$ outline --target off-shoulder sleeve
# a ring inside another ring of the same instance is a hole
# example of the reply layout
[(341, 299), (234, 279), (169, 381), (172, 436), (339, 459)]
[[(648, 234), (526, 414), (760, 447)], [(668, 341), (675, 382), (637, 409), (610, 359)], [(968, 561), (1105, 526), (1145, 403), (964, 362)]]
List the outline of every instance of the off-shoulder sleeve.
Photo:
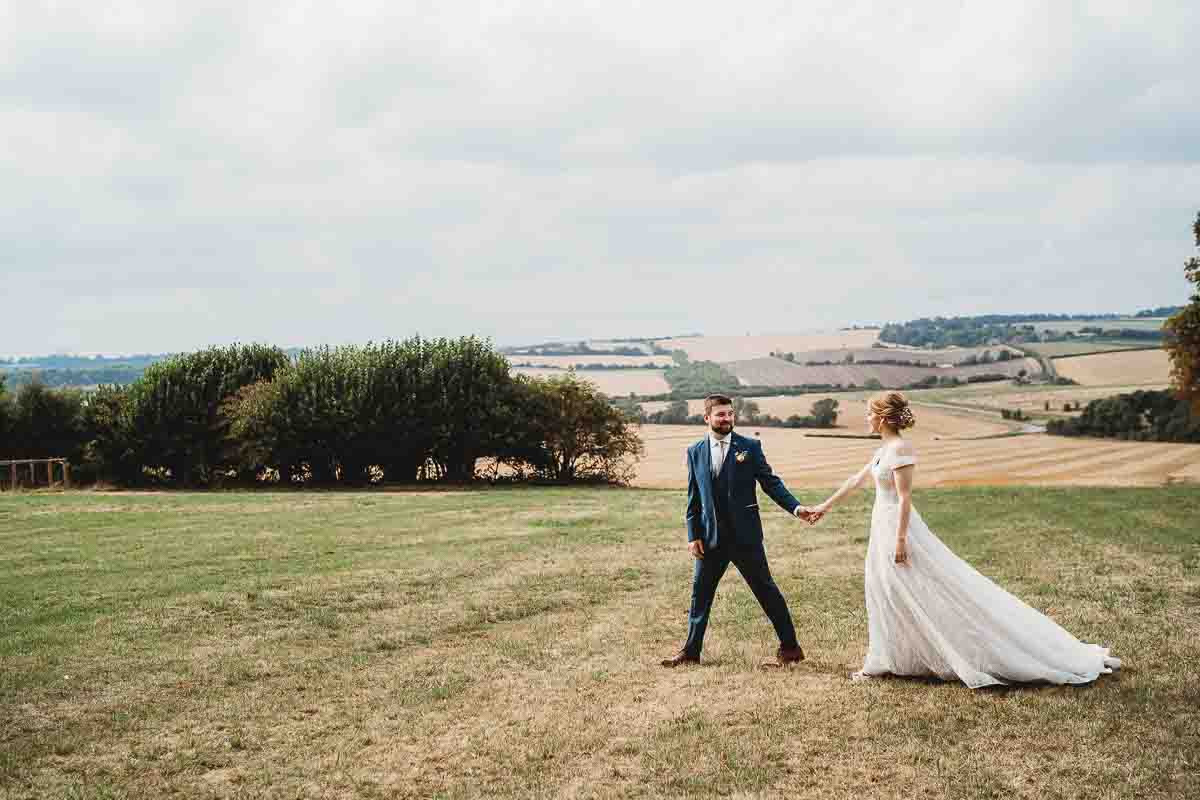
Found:
[(890, 460), (889, 467), (894, 470), (902, 467), (911, 466), (916, 464), (916, 457), (914, 452), (895, 452)]

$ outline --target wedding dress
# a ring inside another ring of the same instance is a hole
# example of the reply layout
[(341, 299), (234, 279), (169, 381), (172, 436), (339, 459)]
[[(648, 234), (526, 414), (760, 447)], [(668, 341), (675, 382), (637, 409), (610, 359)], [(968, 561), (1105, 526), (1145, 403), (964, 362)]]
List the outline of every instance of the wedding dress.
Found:
[(1109, 649), (1077, 640), (1059, 625), (992, 582), (950, 551), (930, 530), (914, 506), (911, 511), (907, 540), (909, 564), (899, 565), (894, 560), (900, 507), (892, 470), (915, 463), (915, 457), (886, 446), (876, 452), (871, 468), (876, 490), (865, 569), (865, 589), (870, 645), (859, 678), (889, 674), (905, 676), (930, 676), (961, 681), (971, 688), (1010, 683), (1039, 682), (1080, 684), (1090, 682), (1120, 666), (1120, 660), (1109, 656)]

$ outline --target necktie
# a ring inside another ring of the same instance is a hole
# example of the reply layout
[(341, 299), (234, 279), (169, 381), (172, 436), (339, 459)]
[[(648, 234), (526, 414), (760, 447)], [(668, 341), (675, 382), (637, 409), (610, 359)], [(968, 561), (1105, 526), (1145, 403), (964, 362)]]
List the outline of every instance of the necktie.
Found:
[(718, 440), (719, 450), (718, 460), (714, 469), (714, 475), (719, 474), (721, 470), (725, 456), (725, 447), (726, 443), (725, 440)]

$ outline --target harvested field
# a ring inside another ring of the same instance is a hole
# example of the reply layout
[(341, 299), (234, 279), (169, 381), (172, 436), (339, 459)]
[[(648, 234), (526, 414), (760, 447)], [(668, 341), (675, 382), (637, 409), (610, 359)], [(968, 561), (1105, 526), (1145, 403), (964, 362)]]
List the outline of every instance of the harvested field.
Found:
[(510, 364), (516, 366), (529, 364), (535, 367), (559, 367), (566, 368), (582, 364), (609, 365), (618, 365), (628, 367), (665, 368), (674, 364), (670, 356), (629, 356), (600, 354), (593, 355), (551, 356), (523, 355), (507, 355)]
[[(670, 387), (663, 376), (663, 370), (647, 370), (631, 369), (629, 370), (596, 370), (575, 372), (579, 378), (594, 383), (600, 391), (611, 397), (629, 396), (630, 392), (641, 395), (661, 394), (670, 392)], [(557, 370), (533, 368), (512, 368), (512, 374), (521, 374), (533, 377), (560, 377), (568, 373), (564, 370)]]
[(944, 368), (917, 367), (871, 364), (867, 365), (849, 364), (830, 366), (806, 366), (768, 357), (727, 363), (722, 366), (737, 376), (743, 385), (760, 386), (794, 386), (820, 384), (849, 386), (854, 385), (861, 386), (873, 377), (886, 387), (906, 386), (932, 376), (956, 377), (963, 381), (974, 375), (997, 374), (1015, 376), (1023, 369), (1030, 375), (1039, 375), (1043, 372), (1040, 362), (1031, 358), (1015, 358), (1008, 361), (962, 367)]
[[(1069, 485), (1156, 486), (1171, 482), (1200, 482), (1200, 446), (1189, 444), (1126, 442), (1115, 440), (1069, 438), (1035, 434), (983, 440), (938, 440), (929, 435), (929, 411), (918, 408), (918, 425), (911, 436), (918, 453), (917, 488), (977, 485)], [(773, 469), (792, 487), (825, 488), (836, 485), (865, 464), (879, 444), (875, 440), (807, 438), (802, 430), (738, 427), (738, 432), (752, 437), (757, 431)], [(700, 426), (647, 426), (641, 428), (647, 454), (638, 471), (637, 486), (668, 488), (685, 488), (684, 449), (705, 434)]]
[(705, 360), (724, 362), (766, 357), (772, 352), (795, 352), (849, 348), (868, 348), (878, 339), (878, 331), (838, 331), (823, 333), (709, 337), (694, 337), (663, 340), (656, 343), (667, 350), (683, 349), (692, 360)]
[[(1015, 431), (1020, 425), (1002, 420), (998, 415), (926, 406), (913, 402), (919, 425), (914, 432), (917, 441), (927, 438), (953, 438), (991, 436)], [(823, 429), (812, 433), (865, 433), (866, 402), (873, 392), (827, 394), (817, 393), (792, 396), (771, 396), (750, 398), (759, 406), (760, 411), (784, 419), (793, 415), (808, 416), (815, 401), (827, 398), (837, 399), (839, 406), (839, 427), (831, 430)], [(667, 407), (667, 402), (649, 402), (641, 405), (649, 414)], [(703, 400), (693, 400), (689, 402), (689, 414), (703, 414)], [(767, 430), (747, 425), (750, 430)], [(658, 426), (646, 426), (646, 431)]]
[(1161, 346), (1144, 340), (1085, 340), (1070, 342), (1050, 342), (1025, 345), (1026, 348), (1040, 355), (1052, 358), (1063, 358), (1072, 356), (1096, 354), (1117, 350), (1136, 350), (1161, 349)]
[(959, 364), (970, 357), (979, 358), (988, 352), (993, 358), (1001, 351), (1006, 351), (1016, 357), (1024, 356), (1021, 351), (1005, 345), (986, 347), (937, 349), (937, 350), (889, 346), (885, 347), (826, 349), (796, 352), (796, 363), (803, 366), (808, 362), (820, 362), (827, 361), (837, 364), (843, 363), (847, 356), (853, 356), (854, 362), (869, 361), (911, 362), (932, 363), (939, 366)]
[(1144, 385), (1160, 386), (1169, 382), (1170, 366), (1167, 352), (1161, 349), (1111, 353), (1055, 359), (1054, 367), (1059, 374), (1086, 386), (1129, 385)]
[[(1166, 384), (1156, 387), (1144, 385), (1135, 385), (1095, 387), (1077, 386), (1057, 387), (1015, 387), (1008, 385), (996, 385), (994, 391), (971, 392), (975, 387), (966, 387), (945, 393), (945, 401), (983, 408), (1019, 410), (1042, 417), (1072, 417), (1081, 412), (1062, 410), (1063, 405), (1079, 403), (1086, 407), (1089, 401), (1149, 388), (1164, 388)], [(1049, 411), (1044, 408), (1048, 401), (1051, 407)]]

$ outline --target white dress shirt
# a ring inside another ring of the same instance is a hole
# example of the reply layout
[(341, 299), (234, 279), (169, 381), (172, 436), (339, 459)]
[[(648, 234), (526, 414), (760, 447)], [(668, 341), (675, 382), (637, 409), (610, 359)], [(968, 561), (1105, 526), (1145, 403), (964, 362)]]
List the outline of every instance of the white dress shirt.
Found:
[(731, 446), (731, 433), (723, 437), (718, 437), (710, 431), (709, 436), (709, 440), (712, 470), (712, 474), (714, 477), (719, 474), (723, 464), (723, 459), (729, 455), (729, 450)]

